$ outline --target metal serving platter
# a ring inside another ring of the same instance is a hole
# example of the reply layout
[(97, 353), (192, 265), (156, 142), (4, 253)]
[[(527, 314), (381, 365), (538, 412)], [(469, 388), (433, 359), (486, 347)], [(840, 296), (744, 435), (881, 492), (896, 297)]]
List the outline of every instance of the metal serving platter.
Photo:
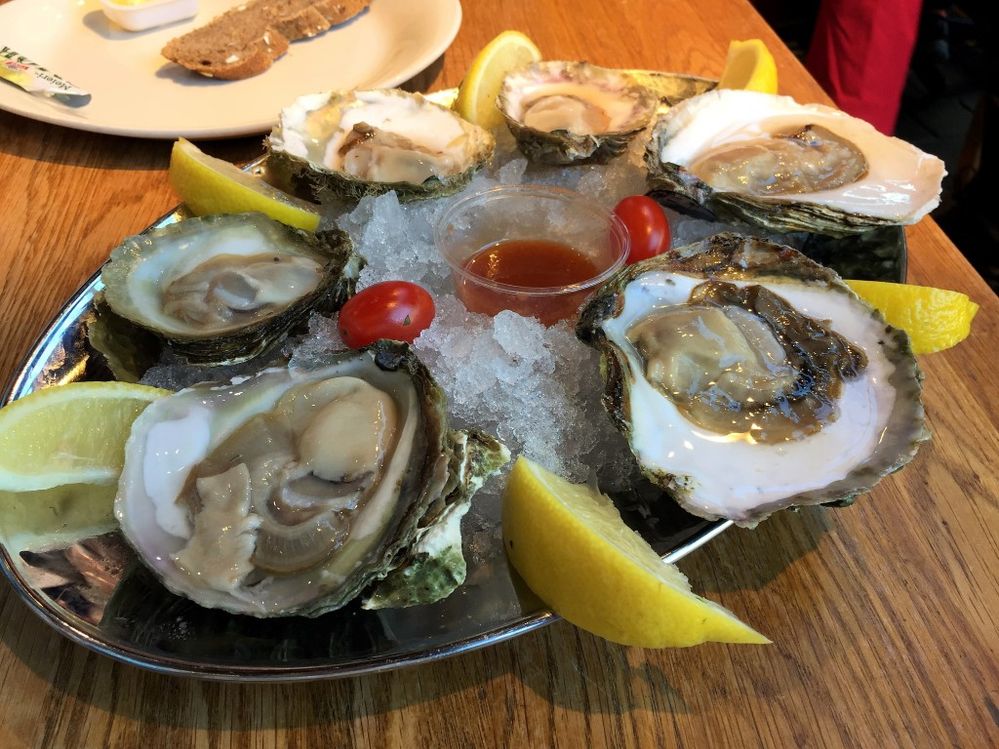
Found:
[[(507, 564), (497, 526), (465, 530), (469, 568), (467, 582), (444, 602), (407, 609), (366, 611), (355, 604), (314, 619), (291, 617), (265, 620), (206, 609), (168, 592), (135, 556), (113, 525), (73, 527), (79, 516), (66, 511), (76, 496), (65, 496), (54, 502), (44, 532), (60, 541), (39, 545), (35, 536), (9, 533), (6, 522), (0, 530), (0, 565), (15, 590), (44, 621), (75, 642), (110, 657), (159, 672), (229, 681), (291, 681), (325, 679), (375, 672), (431, 661), (490, 645), (545, 626), (558, 618), (527, 589)], [(75, 381), (111, 379), (88, 349), (86, 327), (94, 295), (102, 288), (98, 271), (67, 303), (28, 353), (0, 403), (4, 405), (43, 387)], [(888, 229), (854, 240), (809, 239), (805, 250), (846, 277), (904, 281), (906, 253), (903, 231)], [(679, 560), (727, 529), (729, 521), (706, 521), (687, 514), (670, 501), (649, 504), (622, 498), (625, 517), (670, 563)], [(665, 106), (711, 88), (714, 82), (686, 76), (638, 71), (636, 75), (663, 97)], [(182, 218), (172, 211), (149, 228), (163, 227)], [(446, 104), (456, 93), (451, 89), (432, 97)], [(114, 488), (109, 487), (103, 501), (110, 503)]]

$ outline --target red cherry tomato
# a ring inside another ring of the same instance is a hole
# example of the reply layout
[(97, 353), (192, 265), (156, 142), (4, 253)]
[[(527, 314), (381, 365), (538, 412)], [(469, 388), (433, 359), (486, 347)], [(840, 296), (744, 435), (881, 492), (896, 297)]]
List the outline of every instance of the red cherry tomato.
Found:
[(435, 307), (432, 296), (418, 284), (402, 281), (389, 281), (375, 284), (359, 292), (345, 303), (339, 314), (339, 330), (344, 341), (350, 348), (361, 348), (381, 338), (411, 342), (429, 326), (435, 314)]
[(658, 255), (669, 248), (671, 236), (669, 224), (665, 214), (659, 204), (651, 198), (641, 195), (625, 197), (615, 207), (614, 212), (624, 223), (630, 237), (631, 246), (627, 263), (629, 264)]

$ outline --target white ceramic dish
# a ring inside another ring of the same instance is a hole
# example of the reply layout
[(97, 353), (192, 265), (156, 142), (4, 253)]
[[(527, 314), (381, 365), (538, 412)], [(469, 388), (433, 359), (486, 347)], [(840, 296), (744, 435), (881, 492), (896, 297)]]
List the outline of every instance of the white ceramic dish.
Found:
[(217, 138), (265, 132), (275, 122), (281, 104), (307, 93), (338, 88), (389, 87), (405, 82), (435, 61), (449, 47), (461, 23), (460, 0), (375, 0), (364, 14), (317, 37), (292, 43), (287, 54), (261, 75), (238, 81), (225, 82), (204, 78), (167, 61), (159, 52), (168, 40), (205, 23), (234, 5), (238, 0), (201, 0), (197, 17), (140, 32), (125, 31), (108, 19), (101, 10), (100, 0), (13, 0), (0, 6), (0, 27), (3, 43), (92, 94), (92, 102), (76, 110), (8, 85), (0, 85), (0, 109), (41, 121), (94, 132), (154, 138)]

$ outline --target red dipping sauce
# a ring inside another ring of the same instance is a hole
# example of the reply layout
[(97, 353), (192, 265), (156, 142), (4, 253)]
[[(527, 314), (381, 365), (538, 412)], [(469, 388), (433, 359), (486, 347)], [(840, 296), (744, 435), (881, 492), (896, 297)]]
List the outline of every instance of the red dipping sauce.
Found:
[(601, 270), (588, 256), (564, 243), (539, 239), (512, 239), (493, 243), (472, 254), (463, 264), (464, 271), (489, 283), (485, 284), (464, 278), (456, 279), (456, 294), (470, 311), (493, 315), (506, 308), (525, 316), (533, 316), (546, 325), (551, 325), (561, 320), (571, 318), (593, 289), (589, 287), (575, 290), (571, 286), (584, 283), (600, 274)]
[(459, 199), (440, 215), (433, 231), (436, 247), (451, 269), (456, 295), (468, 310), (493, 316), (506, 309), (549, 325), (574, 319), (580, 307), (599, 285), (624, 265), (631, 244), (625, 225), (611, 210), (585, 196), (569, 190), (542, 185), (499, 185)]

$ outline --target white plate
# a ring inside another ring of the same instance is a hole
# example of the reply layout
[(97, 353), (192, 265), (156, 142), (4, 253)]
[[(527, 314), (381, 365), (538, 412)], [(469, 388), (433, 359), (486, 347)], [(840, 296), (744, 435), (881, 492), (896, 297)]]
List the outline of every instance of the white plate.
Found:
[(202, 77), (167, 61), (159, 52), (168, 40), (206, 23), (239, 0), (201, 0), (196, 18), (143, 32), (124, 32), (102, 14), (98, 0), (14, 0), (0, 6), (0, 42), (92, 94), (90, 104), (74, 109), (0, 81), (0, 108), (29, 118), (87, 131), (154, 138), (216, 138), (268, 131), (281, 108), (300, 95), (322, 90), (395, 86), (416, 75), (440, 56), (455, 38), (461, 21), (460, 0), (375, 0), (364, 14), (313, 39), (292, 42), (288, 52), (263, 74), (248, 79), (226, 82)]

